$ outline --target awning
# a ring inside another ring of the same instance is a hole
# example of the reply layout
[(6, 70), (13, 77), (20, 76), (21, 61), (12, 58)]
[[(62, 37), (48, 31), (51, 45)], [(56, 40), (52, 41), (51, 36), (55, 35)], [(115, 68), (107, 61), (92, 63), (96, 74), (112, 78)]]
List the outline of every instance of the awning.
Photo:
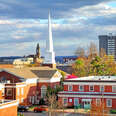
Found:
[(92, 99), (82, 99), (82, 102), (88, 101), (87, 102), (89, 101), (90, 103)]

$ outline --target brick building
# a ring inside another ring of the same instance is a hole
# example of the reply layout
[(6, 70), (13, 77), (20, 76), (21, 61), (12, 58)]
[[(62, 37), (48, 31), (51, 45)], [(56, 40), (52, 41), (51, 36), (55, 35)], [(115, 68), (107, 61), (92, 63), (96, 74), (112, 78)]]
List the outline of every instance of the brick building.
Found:
[(64, 81), (64, 90), (58, 94), (59, 100), (61, 102), (66, 106), (75, 106), (85, 108), (91, 108), (91, 104), (97, 104), (101, 103), (105, 105), (105, 107), (109, 108), (116, 109), (116, 76), (91, 76), (89, 77), (85, 77), (73, 79), (69, 79)]
[(55, 87), (57, 83), (58, 85), (62, 76), (56, 69), (54, 69), (47, 67), (33, 67), (31, 68), (8, 68), (0, 69), (0, 81), (2, 88), (0, 92), (0, 99), (5, 100), (3, 99), (10, 100), (17, 100), (19, 104), (21, 104), (25, 105), (38, 103), (40, 98), (43, 98), (45, 96), (47, 89), (48, 86)]

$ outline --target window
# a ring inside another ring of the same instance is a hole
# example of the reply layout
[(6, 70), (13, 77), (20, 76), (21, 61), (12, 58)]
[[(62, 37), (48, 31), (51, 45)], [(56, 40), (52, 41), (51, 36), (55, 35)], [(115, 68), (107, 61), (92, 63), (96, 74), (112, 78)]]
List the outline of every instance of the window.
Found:
[(7, 89), (7, 93), (6, 91), (7, 95), (8, 96), (12, 96), (12, 89)]
[(89, 86), (89, 90), (92, 91), (94, 91), (94, 86)]
[(112, 107), (112, 99), (107, 99), (107, 102), (106, 100), (107, 107)]
[(20, 88), (17, 88), (17, 94), (19, 97), (20, 92)]
[(30, 95), (29, 100), (30, 104), (32, 100), (31, 101), (32, 97)]
[(101, 99), (96, 99), (96, 105), (99, 106), (100, 106), (101, 103)]
[(21, 102), (24, 102), (24, 100), (25, 99), (21, 98)]
[(100, 91), (103, 92), (104, 92), (104, 86), (100, 86)]
[(69, 85), (68, 88), (69, 91), (72, 91), (72, 85)]
[(116, 86), (112, 86), (112, 92), (116, 92)]
[(72, 99), (69, 99), (69, 102), (72, 102)]
[(63, 101), (64, 106), (68, 105), (67, 104), (67, 100), (68, 102), (67, 98), (64, 98)]
[(41, 98), (44, 98), (46, 96), (47, 88), (44, 84), (41, 88)]
[(6, 95), (5, 94), (5, 90), (6, 89), (2, 88), (2, 96)]
[(21, 93), (23, 96), (24, 92), (24, 88), (21, 88)]
[(6, 77), (1, 77), (0, 82), (3, 83), (7, 83), (7, 81)]
[(84, 86), (82, 85), (79, 86), (79, 91), (84, 91)]

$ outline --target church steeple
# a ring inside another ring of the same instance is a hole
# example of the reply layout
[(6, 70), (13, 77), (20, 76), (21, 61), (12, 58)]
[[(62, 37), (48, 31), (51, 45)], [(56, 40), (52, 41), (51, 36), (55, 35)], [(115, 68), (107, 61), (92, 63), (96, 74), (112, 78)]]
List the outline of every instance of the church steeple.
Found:
[(39, 59), (40, 57), (40, 47), (38, 42), (36, 49), (36, 55)]
[(55, 61), (55, 54), (53, 50), (53, 46), (52, 33), (52, 27), (51, 20), (50, 13), (49, 11), (48, 18), (48, 38), (46, 40), (46, 50), (45, 57), (44, 64), (52, 64), (50, 65), (55, 64), (56, 64)]

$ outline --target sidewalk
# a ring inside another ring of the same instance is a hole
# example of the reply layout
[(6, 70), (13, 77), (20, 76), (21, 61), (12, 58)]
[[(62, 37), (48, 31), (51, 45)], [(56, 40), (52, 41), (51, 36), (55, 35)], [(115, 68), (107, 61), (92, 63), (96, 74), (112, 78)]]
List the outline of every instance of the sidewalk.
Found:
[[(51, 111), (56, 112), (60, 112), (69, 113), (73, 113), (86, 114), (89, 116), (90, 116), (90, 110), (80, 109), (63, 109), (65, 110), (61, 109), (55, 109)], [(104, 114), (104, 116), (116, 116), (116, 114)]]

